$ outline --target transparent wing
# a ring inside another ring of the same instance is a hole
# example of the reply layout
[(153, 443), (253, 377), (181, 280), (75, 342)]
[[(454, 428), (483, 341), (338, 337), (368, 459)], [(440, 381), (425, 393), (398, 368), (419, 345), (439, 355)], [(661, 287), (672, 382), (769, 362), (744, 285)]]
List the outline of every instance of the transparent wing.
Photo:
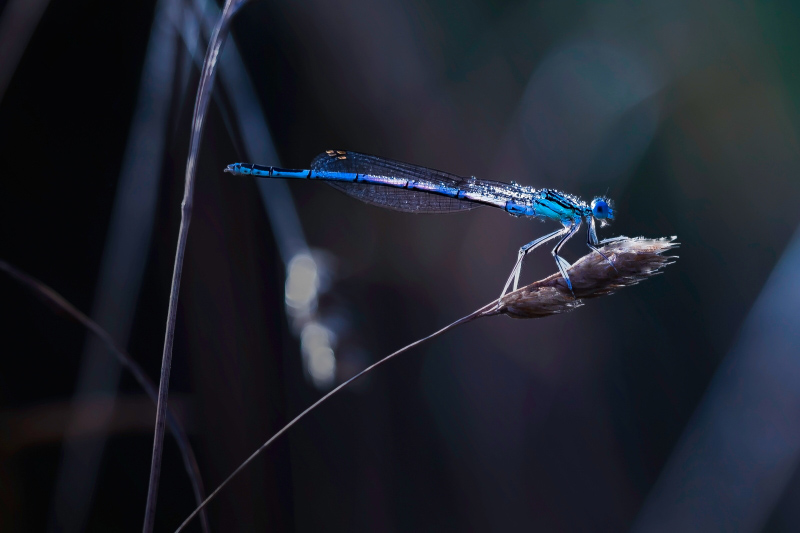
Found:
[[(382, 176), (413, 180), (424, 187), (433, 190), (441, 188), (468, 190), (474, 187), (477, 180), (473, 178), (466, 178), (436, 170), (359, 153), (340, 151), (328, 151), (317, 156), (311, 163), (312, 170), (355, 173), (371, 176)], [(479, 203), (453, 198), (432, 192), (400, 188), (383, 185), (363, 183), (335, 182), (331, 181), (328, 184), (348, 195), (370, 204), (400, 211), (420, 213), (443, 213), (469, 210), (483, 206)], [(499, 186), (508, 186), (498, 182), (492, 182)]]

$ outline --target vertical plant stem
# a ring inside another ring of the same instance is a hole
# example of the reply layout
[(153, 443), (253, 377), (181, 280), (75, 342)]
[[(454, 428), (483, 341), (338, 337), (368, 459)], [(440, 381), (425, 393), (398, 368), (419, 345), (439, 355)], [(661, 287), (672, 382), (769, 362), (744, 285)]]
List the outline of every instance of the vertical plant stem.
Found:
[(191, 221), (197, 160), (203, 128), (216, 72), (216, 66), (220, 51), (228, 31), (230, 19), (247, 0), (226, 0), (222, 14), (212, 34), (206, 54), (199, 84), (193, 116), (189, 154), (187, 160), (184, 195), (182, 203), (181, 221), (172, 278), (158, 395), (157, 413), (147, 499), (143, 529), (144, 533), (152, 533), (153, 529), (161, 466), (166, 416), (174, 334), (181, 277), (189, 226)]

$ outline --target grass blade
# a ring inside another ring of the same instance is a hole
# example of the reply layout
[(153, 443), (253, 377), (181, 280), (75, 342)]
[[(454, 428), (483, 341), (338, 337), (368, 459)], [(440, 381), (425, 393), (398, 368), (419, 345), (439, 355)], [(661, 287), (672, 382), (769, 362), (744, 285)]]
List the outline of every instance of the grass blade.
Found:
[(199, 84), (193, 116), (189, 154), (187, 160), (184, 194), (181, 213), (181, 219), (171, 286), (159, 385), (153, 448), (143, 529), (144, 533), (149, 533), (153, 530), (162, 458), (163, 440), (165, 428), (173, 344), (182, 269), (192, 212), (197, 159), (206, 115), (217, 70), (216, 66), (220, 51), (227, 35), (231, 18), (247, 0), (226, 0), (223, 12), (213, 32), (206, 54)]

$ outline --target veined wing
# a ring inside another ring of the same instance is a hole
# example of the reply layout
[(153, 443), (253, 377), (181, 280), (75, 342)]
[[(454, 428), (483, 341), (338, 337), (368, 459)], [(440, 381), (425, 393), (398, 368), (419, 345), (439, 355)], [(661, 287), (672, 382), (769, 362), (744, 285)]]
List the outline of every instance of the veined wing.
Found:
[[(365, 177), (365, 181), (350, 182), (328, 181), (328, 184), (348, 195), (370, 204), (400, 211), (420, 213), (447, 213), (473, 209), (486, 204), (502, 208), (507, 200), (516, 199), (527, 193), (524, 188), (499, 182), (463, 177), (432, 169), (355, 152), (327, 151), (316, 157), (311, 164), (311, 170), (360, 174)], [(370, 178), (388, 178), (393, 183), (406, 180), (413, 184), (406, 188), (391, 184), (369, 183)]]

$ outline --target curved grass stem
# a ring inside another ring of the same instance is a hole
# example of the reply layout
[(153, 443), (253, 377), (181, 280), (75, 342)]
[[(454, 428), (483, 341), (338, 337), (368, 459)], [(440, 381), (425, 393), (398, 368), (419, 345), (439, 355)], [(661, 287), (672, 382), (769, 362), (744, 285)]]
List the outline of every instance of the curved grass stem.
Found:
[[(158, 398), (155, 384), (133, 358), (120, 347), (116, 343), (109, 333), (88, 316), (79, 310), (60, 294), (44, 283), (4, 261), (0, 260), (0, 270), (4, 271), (12, 278), (33, 292), (47, 303), (64, 312), (98, 337), (115, 356), (122, 367), (129, 371), (155, 404)], [(202, 503), (205, 497), (203, 484), (197, 460), (186, 433), (174, 412), (168, 408), (167, 413), (167, 424), (176, 441), (183, 459), (185, 468), (192, 484), (194, 495), (198, 505)], [(210, 529), (206, 515), (204, 511), (201, 515), (201, 523), (203, 531), (208, 533)]]
[(658, 273), (676, 258), (663, 254), (679, 245), (674, 242), (675, 237), (658, 239), (618, 237), (601, 242), (604, 246), (598, 250), (594, 250), (571, 265), (570, 276), (573, 280), (571, 289), (559, 272), (512, 292), (439, 330), (400, 349), (376, 362), (330, 391), (294, 418), (249, 456), (188, 516), (176, 531), (181, 532), (196, 515), (214, 499), (224, 487), (275, 441), (311, 412), (351, 383), (399, 355), (458, 326), (482, 317), (504, 314), (513, 318), (538, 318), (571, 311), (582, 305), (582, 300), (611, 294), (624, 287), (631, 286)]
[(418, 340), (404, 347), (381, 359), (339, 385), (326, 394), (294, 418), (257, 449), (228, 476), (184, 521), (176, 531), (176, 533), (182, 531), (197, 514), (232, 480), (276, 440), (290, 429), (312, 411), (328, 400), (344, 388), (373, 370), (399, 355), (424, 342), (440, 335), (459, 325), (469, 322), (482, 316), (484, 312), (492, 307), (493, 303), (458, 320), (428, 336)]

